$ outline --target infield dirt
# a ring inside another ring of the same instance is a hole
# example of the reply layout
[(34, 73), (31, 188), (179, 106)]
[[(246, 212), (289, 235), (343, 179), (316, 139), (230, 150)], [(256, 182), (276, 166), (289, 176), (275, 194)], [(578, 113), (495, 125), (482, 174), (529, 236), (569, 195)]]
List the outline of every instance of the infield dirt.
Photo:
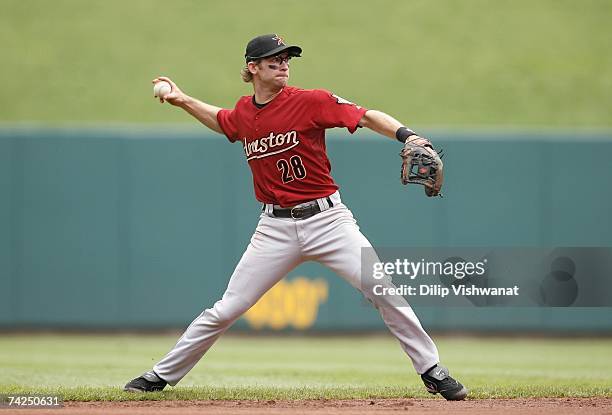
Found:
[(136, 401), (114, 402), (66, 402), (64, 409), (25, 409), (17, 411), (21, 415), (31, 414), (37, 415), (107, 414), (115, 415), (154, 414), (184, 415), (201, 414), (247, 414), (251, 415), (304, 414), (388, 414), (409, 413), (413, 415), (440, 413), (465, 414), (493, 414), (497, 415), (514, 414), (552, 414), (556, 415), (575, 414), (612, 414), (612, 398), (544, 398), (540, 399), (483, 399), (458, 402), (448, 402), (437, 399), (399, 399), (351, 400), (237, 401)]

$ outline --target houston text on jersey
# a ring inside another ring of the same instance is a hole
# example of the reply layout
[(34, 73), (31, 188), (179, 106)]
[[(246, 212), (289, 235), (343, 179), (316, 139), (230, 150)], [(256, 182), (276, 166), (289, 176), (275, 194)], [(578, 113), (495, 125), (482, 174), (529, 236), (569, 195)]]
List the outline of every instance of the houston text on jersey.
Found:
[(243, 143), (244, 151), (248, 161), (253, 159), (266, 157), (281, 153), (299, 145), (299, 140), (297, 132), (292, 130), (285, 133), (276, 134), (272, 132), (267, 136), (251, 140), (246, 137), (242, 139)]

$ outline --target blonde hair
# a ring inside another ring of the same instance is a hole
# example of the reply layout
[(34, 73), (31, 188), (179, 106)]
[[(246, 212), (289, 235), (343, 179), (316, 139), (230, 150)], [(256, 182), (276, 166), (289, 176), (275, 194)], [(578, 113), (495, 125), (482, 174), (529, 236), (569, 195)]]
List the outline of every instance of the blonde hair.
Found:
[(253, 74), (249, 71), (248, 66), (244, 66), (241, 70), (240, 73), (243, 81), (246, 83), (252, 82), (253, 78)]
[(258, 65), (259, 67), (261, 60), (262, 59), (255, 59), (255, 60), (247, 62), (247, 64), (242, 68), (240, 73), (243, 81), (246, 83), (252, 82), (253, 78), (253, 74), (249, 71), (248, 64), (248, 63), (252, 62)]

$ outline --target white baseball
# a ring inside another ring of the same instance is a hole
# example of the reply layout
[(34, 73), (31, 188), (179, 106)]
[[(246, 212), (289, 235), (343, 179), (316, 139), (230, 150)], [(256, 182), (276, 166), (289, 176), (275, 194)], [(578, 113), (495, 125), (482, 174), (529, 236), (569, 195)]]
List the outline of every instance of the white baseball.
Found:
[(159, 81), (154, 84), (153, 93), (154, 91), (154, 96), (159, 98), (163, 98), (171, 92), (171, 86), (168, 82), (164, 81)]

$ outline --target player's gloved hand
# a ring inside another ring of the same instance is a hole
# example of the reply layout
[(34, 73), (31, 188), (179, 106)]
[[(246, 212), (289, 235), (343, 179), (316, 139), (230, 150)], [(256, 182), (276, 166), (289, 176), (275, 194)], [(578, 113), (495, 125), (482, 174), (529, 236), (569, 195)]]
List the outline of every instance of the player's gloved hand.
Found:
[(412, 135), (406, 140), (411, 142), (410, 143), (410, 144), (416, 146), (422, 146), (426, 147), (433, 148), (433, 146), (429, 139), (416, 135)]
[(434, 150), (430, 141), (422, 137), (415, 135), (411, 135), (406, 141), (400, 155), (402, 159), (401, 172), (401, 180), (402, 184), (406, 185), (411, 183), (423, 185), (426, 195), (430, 197), (435, 196), (441, 196), (441, 190), (443, 182), (443, 164), (440, 155)]

